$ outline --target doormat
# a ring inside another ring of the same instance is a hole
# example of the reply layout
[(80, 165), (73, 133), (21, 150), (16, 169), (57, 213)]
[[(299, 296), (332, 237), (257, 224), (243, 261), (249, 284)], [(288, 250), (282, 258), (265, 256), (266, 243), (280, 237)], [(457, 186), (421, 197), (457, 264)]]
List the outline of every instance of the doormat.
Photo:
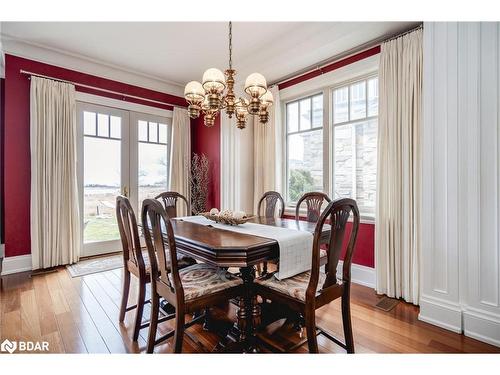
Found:
[(83, 260), (75, 264), (66, 266), (68, 271), (72, 277), (79, 277), (87, 275), (111, 270), (121, 268), (123, 267), (123, 255), (121, 254), (109, 256), (100, 257)]
[(375, 307), (380, 309), (386, 312), (388, 312), (394, 308), (400, 301), (397, 299), (395, 299), (387, 297), (382, 297), (379, 301), (375, 306)]

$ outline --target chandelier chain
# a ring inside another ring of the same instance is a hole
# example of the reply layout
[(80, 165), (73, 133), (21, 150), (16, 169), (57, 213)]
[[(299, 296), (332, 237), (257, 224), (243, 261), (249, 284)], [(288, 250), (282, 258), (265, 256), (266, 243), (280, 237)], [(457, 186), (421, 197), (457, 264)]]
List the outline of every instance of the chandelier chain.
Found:
[(229, 25), (229, 69), (232, 69), (232, 23), (230, 20)]

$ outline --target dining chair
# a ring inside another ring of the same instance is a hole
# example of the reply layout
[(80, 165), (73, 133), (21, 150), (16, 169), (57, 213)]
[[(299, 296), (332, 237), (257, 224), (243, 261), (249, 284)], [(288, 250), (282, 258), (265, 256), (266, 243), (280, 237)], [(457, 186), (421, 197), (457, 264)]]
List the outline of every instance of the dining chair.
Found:
[[(122, 247), (122, 252), (124, 263), (123, 285), (122, 298), (120, 308), (119, 321), (124, 322), (126, 312), (136, 309), (136, 312), (133, 335), (133, 341), (137, 341), (139, 335), (140, 329), (147, 327), (149, 322), (143, 324), (142, 320), (144, 305), (150, 301), (146, 299), (146, 286), (150, 281), (150, 259), (147, 250), (143, 251), (140, 241), (136, 217), (130, 203), (129, 199), (124, 196), (116, 196), (116, 214)], [(127, 307), (130, 289), (131, 275), (134, 275), (138, 280), (139, 290), (136, 304)], [(178, 267), (183, 268), (191, 265), (197, 262), (193, 258), (183, 257), (178, 260)]]
[[(311, 270), (283, 280), (277, 280), (273, 273), (255, 280), (256, 292), (262, 297), (287, 306), (294, 311), (304, 316), (307, 336), (307, 340), (303, 340), (292, 348), (296, 349), (307, 341), (310, 353), (318, 353), (317, 335), (322, 334), (351, 353), (354, 353), (354, 344), (351, 319), (350, 303), (351, 266), (360, 220), (356, 201), (346, 198), (330, 202), (319, 218), (315, 228), (312, 251), (312, 266)], [(315, 310), (337, 299), (341, 298), (342, 319), (345, 342), (344, 344), (327, 331), (316, 326), (315, 319)], [(331, 229), (329, 241), (328, 264), (324, 273), (320, 271), (320, 239), (323, 227), (329, 217)], [(342, 277), (337, 280), (337, 267), (343, 248), (344, 240), (347, 234), (348, 241), (342, 267)], [(346, 230), (346, 225), (351, 213), (353, 217), (352, 228), (349, 234)]]
[[(148, 199), (143, 201), (142, 220), (146, 242), (151, 262), (151, 323), (149, 329), (147, 352), (152, 353), (155, 346), (174, 335), (174, 353), (181, 353), (184, 330), (202, 319), (205, 315), (200, 315), (186, 324), (184, 315), (196, 312), (236, 297), (243, 293), (243, 280), (221, 268), (204, 263), (195, 264), (189, 267), (181, 269), (178, 266), (176, 242), (171, 221), (161, 203), (156, 200)], [(161, 296), (175, 307), (175, 328), (164, 336), (157, 339), (156, 335), (158, 322), (159, 300)]]
[(285, 208), (285, 204), (281, 194), (275, 191), (266, 191), (258, 202), (257, 215), (261, 216), (262, 207), (265, 203), (264, 217), (269, 218), (274, 218), (276, 215), (276, 209), (279, 201), (281, 208), (280, 206), (278, 213), (278, 217), (281, 218), (283, 217)]
[(310, 192), (302, 195), (298, 201), (296, 207), (295, 219), (298, 220), (300, 219), (300, 209), (301, 205), (305, 202), (307, 207), (306, 218), (307, 222), (317, 222), (321, 214), (321, 210), (324, 202), (325, 201), (329, 203), (331, 200), (328, 195), (322, 192)]
[(181, 194), (177, 192), (171, 191), (166, 191), (168, 192), (163, 192), (155, 197), (155, 199), (160, 200), (163, 204), (163, 206), (167, 213), (167, 215), (171, 218), (177, 217), (177, 204), (179, 198), (185, 202), (187, 211), (187, 215), (191, 215), (191, 208), (190, 204), (186, 198), (186, 197)]
[[(285, 209), (285, 204), (281, 194), (275, 191), (268, 191), (263, 194), (258, 203), (257, 215), (261, 216), (262, 206), (265, 205), (264, 211), (264, 215), (262, 215), (266, 218), (274, 218), (277, 212), (279, 218), (283, 218)], [(266, 261), (261, 264), (257, 265), (257, 270), (259, 275), (263, 275), (267, 273), (268, 269), (267, 270), (268, 262)], [(279, 202), (278, 212), (276, 211), (278, 202)]]
[[(321, 210), (325, 200), (330, 204), (331, 200), (326, 193), (320, 192), (310, 192), (302, 195), (297, 203), (296, 208), (295, 219), (298, 220), (300, 219), (300, 209), (301, 205), (305, 202), (307, 208), (306, 215), (306, 221), (316, 223), (321, 215)], [(321, 265), (327, 264), (328, 260), (327, 254), (329, 245), (325, 245), (326, 249), (320, 249), (320, 261)]]

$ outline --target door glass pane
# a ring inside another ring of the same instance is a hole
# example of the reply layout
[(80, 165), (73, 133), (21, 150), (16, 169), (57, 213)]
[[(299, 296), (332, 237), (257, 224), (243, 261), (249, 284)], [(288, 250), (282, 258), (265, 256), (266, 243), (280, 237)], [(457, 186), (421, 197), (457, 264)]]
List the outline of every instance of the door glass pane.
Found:
[(373, 78), (368, 81), (368, 116), (377, 116), (378, 114), (378, 78)]
[(300, 130), (307, 130), (311, 128), (311, 100), (312, 99), (309, 98), (302, 100), (300, 102)]
[(110, 116), (110, 137), (120, 139), (121, 137), (121, 118), (116, 116)]
[(290, 201), (296, 202), (303, 193), (313, 191), (323, 191), (323, 133), (321, 129), (303, 133), (289, 135), (287, 140), (288, 152), (288, 197)]
[(344, 87), (339, 89), (334, 90), (333, 101), (334, 101), (333, 105), (334, 115), (334, 122), (335, 124), (344, 122), (348, 121), (348, 87)]
[(161, 124), (160, 122), (159, 127), (159, 142), (162, 143), (167, 143), (167, 125), (165, 124)]
[(287, 133), (299, 131), (298, 130), (298, 102), (295, 102), (287, 104)]
[(139, 207), (142, 207), (142, 201), (147, 198), (154, 198), (162, 192), (167, 191), (168, 185), (168, 150), (167, 145), (140, 142), (139, 144), (138, 157), (138, 169), (139, 191)]
[(84, 115), (84, 134), (87, 135), (95, 136), (96, 134), (96, 113), (92, 112), (86, 112), (85, 110)]
[(109, 116), (104, 114), (98, 113), (98, 133), (97, 135), (101, 137), (109, 137)]
[(312, 98), (313, 111), (312, 116), (312, 124), (313, 128), (319, 128), (323, 126), (323, 95), (317, 95)]
[(350, 86), (350, 120), (354, 120), (359, 119), (366, 117), (366, 94), (365, 90), (366, 84), (366, 80), (361, 82), (357, 83)]
[(139, 141), (147, 142), (148, 140), (148, 123), (145, 121), (139, 120), (138, 123), (139, 132), (138, 137)]
[(121, 182), (121, 141), (112, 139), (88, 137), (84, 137), (84, 243), (119, 239), (119, 233), (116, 220), (115, 211), (115, 202), (116, 196), (120, 194)]
[(149, 137), (148, 141), (151, 142), (158, 142), (158, 130), (157, 123), (151, 122), (149, 122)]

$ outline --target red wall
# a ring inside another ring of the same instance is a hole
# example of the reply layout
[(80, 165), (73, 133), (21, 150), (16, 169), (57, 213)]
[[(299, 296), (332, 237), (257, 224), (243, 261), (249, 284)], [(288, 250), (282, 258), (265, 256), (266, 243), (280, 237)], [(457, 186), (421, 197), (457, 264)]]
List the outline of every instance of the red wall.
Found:
[[(87, 74), (6, 54), (5, 59), (5, 127), (4, 150), (4, 215), (5, 253), (6, 257), (28, 254), (31, 252), (30, 245), (30, 82), (27, 76), (20, 73), (20, 69), (61, 79), (123, 93), (181, 106), (186, 106), (184, 98)], [(166, 109), (173, 109), (171, 105), (151, 102), (76, 86), (77, 91), (85, 92)]]
[(220, 126), (220, 117), (218, 116), (213, 127), (209, 128), (204, 125), (202, 115), (199, 118), (191, 121), (192, 153), (202, 154), (203, 153), (208, 157), (210, 165), (209, 175), (210, 179), (207, 205), (207, 209), (215, 207), (220, 209)]

